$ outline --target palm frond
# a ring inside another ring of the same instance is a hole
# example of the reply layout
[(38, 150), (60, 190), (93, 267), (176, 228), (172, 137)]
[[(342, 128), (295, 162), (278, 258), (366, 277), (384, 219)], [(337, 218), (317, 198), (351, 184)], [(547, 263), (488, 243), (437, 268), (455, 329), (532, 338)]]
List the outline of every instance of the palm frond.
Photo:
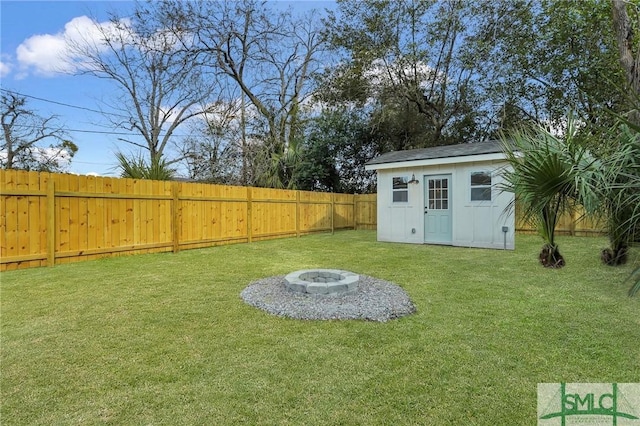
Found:
[(175, 174), (175, 170), (169, 166), (167, 162), (163, 159), (154, 159), (149, 164), (140, 156), (133, 156), (130, 158), (126, 156), (121, 152), (117, 152), (115, 155), (118, 162), (117, 168), (120, 169), (120, 175), (124, 178), (140, 179), (159, 180), (169, 180), (173, 178)]
[(634, 296), (640, 292), (640, 266), (633, 270), (629, 277), (625, 280), (625, 284), (627, 281), (634, 282), (628, 293), (629, 297), (633, 297)]

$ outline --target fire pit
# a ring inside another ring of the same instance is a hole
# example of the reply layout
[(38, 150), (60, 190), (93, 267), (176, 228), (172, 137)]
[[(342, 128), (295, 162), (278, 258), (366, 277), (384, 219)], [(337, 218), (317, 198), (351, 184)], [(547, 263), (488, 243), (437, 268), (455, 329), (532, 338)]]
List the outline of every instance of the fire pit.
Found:
[(416, 308), (405, 291), (399, 285), (363, 274), (359, 275), (348, 271), (329, 269), (313, 269), (293, 272), (286, 276), (281, 275), (264, 278), (249, 284), (241, 293), (241, 298), (250, 305), (274, 315), (303, 320), (345, 320), (358, 319), (383, 322), (415, 313)]
[(285, 280), (285, 287), (293, 292), (306, 293), (313, 295), (334, 296), (352, 294), (357, 291), (360, 278), (359, 275), (348, 271), (331, 269), (313, 269), (311, 270), (299, 270), (286, 275)]

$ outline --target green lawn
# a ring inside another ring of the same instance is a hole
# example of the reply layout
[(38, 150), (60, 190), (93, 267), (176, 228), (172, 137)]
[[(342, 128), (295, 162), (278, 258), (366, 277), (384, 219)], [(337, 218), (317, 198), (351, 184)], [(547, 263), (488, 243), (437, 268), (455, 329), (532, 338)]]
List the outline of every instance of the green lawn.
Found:
[[(124, 257), (54, 267), (1, 273), (1, 420), (2, 425), (117, 424), (224, 424), (393, 425), (413, 424), (494, 425), (531, 425), (536, 423), (536, 387), (538, 382), (640, 382), (640, 297), (627, 298), (628, 284), (621, 283), (632, 267), (616, 269), (599, 264), (599, 249), (607, 244), (602, 238), (559, 238), (560, 249), (569, 264), (562, 270), (545, 270), (536, 263), (541, 240), (534, 236), (518, 236), (515, 252), (375, 242), (375, 231), (345, 232), (165, 254)], [(417, 314), (385, 323), (357, 321), (307, 322), (275, 317), (242, 303), (238, 293), (252, 280), (310, 267), (341, 268), (395, 282), (409, 293), (417, 307)], [(637, 248), (631, 255), (636, 263), (640, 257)]]

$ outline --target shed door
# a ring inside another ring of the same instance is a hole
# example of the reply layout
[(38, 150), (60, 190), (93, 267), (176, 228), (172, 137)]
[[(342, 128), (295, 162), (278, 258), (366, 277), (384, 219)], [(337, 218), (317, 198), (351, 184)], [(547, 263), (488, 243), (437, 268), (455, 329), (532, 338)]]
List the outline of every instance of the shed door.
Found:
[(452, 216), (451, 193), (451, 174), (447, 175), (440, 175), (424, 176), (425, 188), (425, 205), (424, 210), (425, 242), (429, 243), (450, 244), (452, 241)]

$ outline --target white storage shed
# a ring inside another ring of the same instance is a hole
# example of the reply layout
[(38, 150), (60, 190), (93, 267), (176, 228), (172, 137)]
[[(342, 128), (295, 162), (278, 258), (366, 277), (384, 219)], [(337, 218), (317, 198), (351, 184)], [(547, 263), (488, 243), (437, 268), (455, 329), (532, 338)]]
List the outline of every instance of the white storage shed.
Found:
[(514, 213), (506, 208), (514, 199), (514, 194), (498, 190), (502, 180), (502, 171), (509, 167), (499, 142), (492, 141), (391, 152), (379, 156), (367, 163), (366, 169), (377, 171), (377, 241), (446, 245), (502, 249), (514, 249), (515, 220)]

